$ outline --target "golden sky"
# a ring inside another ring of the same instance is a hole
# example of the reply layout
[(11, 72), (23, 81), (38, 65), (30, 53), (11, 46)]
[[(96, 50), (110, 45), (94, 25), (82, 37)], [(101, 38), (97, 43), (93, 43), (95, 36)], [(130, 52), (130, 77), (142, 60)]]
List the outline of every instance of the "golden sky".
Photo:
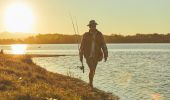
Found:
[(170, 15), (170, 0), (0, 0), (0, 32), (6, 31), (15, 32), (20, 31), (20, 32), (43, 33), (55, 33), (70, 34), (74, 34), (74, 33), (70, 18), (69, 13), (71, 13), (75, 22), (75, 17), (78, 23), (80, 34), (82, 34), (86, 31), (88, 31), (88, 27), (86, 26), (91, 19), (95, 19), (99, 25), (98, 24), (98, 29), (106, 34), (118, 33), (128, 35), (126, 34), (147, 33), (170, 33), (170, 19), (169, 21)]

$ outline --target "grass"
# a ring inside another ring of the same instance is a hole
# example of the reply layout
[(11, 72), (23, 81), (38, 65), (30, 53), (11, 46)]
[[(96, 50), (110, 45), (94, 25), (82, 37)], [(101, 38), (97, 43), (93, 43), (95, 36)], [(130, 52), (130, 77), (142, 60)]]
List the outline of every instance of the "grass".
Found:
[(69, 76), (65, 76), (60, 74), (49, 72), (39, 66), (35, 65), (30, 58), (34, 56), (26, 55), (10, 55), (0, 54), (0, 98), (3, 100), (118, 100), (118, 97), (97, 89), (91, 90), (87, 83), (84, 82), (75, 78), (70, 78)]

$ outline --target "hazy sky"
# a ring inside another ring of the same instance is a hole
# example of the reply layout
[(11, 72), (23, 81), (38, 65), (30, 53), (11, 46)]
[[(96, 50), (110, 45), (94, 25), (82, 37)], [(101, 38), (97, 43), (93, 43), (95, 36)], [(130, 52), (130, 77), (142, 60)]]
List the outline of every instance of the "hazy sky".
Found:
[(119, 33), (125, 34), (146, 33), (155, 33), (153, 32), (162, 33), (166, 33), (170, 32), (170, 0), (0, 0), (0, 31), (7, 31), (7, 30), (4, 25), (4, 14), (7, 8), (12, 4), (17, 2), (21, 2), (26, 6), (33, 12), (33, 16), (35, 17), (35, 22), (33, 26), (34, 28), (29, 32), (49, 33), (53, 33), (74, 34), (74, 33), (69, 15), (69, 12), (74, 16), (76, 17), (78, 24), (80, 32), (80, 34), (82, 34), (86, 31), (88, 31), (88, 27), (86, 26), (91, 19), (95, 19), (99, 25), (98, 24), (98, 29), (104, 33), (104, 34)]

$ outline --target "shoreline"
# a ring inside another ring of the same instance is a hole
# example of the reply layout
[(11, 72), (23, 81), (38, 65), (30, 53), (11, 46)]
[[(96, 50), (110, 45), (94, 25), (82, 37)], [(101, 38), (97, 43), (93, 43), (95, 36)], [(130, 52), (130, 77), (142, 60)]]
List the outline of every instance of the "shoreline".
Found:
[[(19, 99), (24, 99), (28, 100), (32, 99), (39, 100), (49, 100), (50, 98), (58, 100), (68, 100), (66, 99), (73, 100), (119, 100), (119, 97), (115, 96), (114, 94), (105, 92), (96, 88), (92, 91), (90, 87), (89, 87), (87, 83), (81, 80), (67, 76), (56, 73), (50, 72), (32, 62), (31, 58), (36, 57), (51, 57), (62, 56), (66, 56), (68, 55), (38, 55), (30, 54), (22, 55), (4, 54), (0, 54), (0, 93), (0, 97), (4, 99), (14, 99), (18, 100)], [(74, 55), (70, 55), (68, 56), (73, 56)]]

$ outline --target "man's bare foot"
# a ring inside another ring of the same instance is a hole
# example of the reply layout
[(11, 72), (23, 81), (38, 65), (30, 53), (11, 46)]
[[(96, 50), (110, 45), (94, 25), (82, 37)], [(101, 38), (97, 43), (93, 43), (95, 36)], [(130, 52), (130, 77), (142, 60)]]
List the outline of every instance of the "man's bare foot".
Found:
[(90, 84), (90, 87), (93, 88), (93, 86), (94, 85)]
[(93, 88), (94, 89), (92, 84), (89, 84), (91, 92), (92, 90), (93, 92)]

